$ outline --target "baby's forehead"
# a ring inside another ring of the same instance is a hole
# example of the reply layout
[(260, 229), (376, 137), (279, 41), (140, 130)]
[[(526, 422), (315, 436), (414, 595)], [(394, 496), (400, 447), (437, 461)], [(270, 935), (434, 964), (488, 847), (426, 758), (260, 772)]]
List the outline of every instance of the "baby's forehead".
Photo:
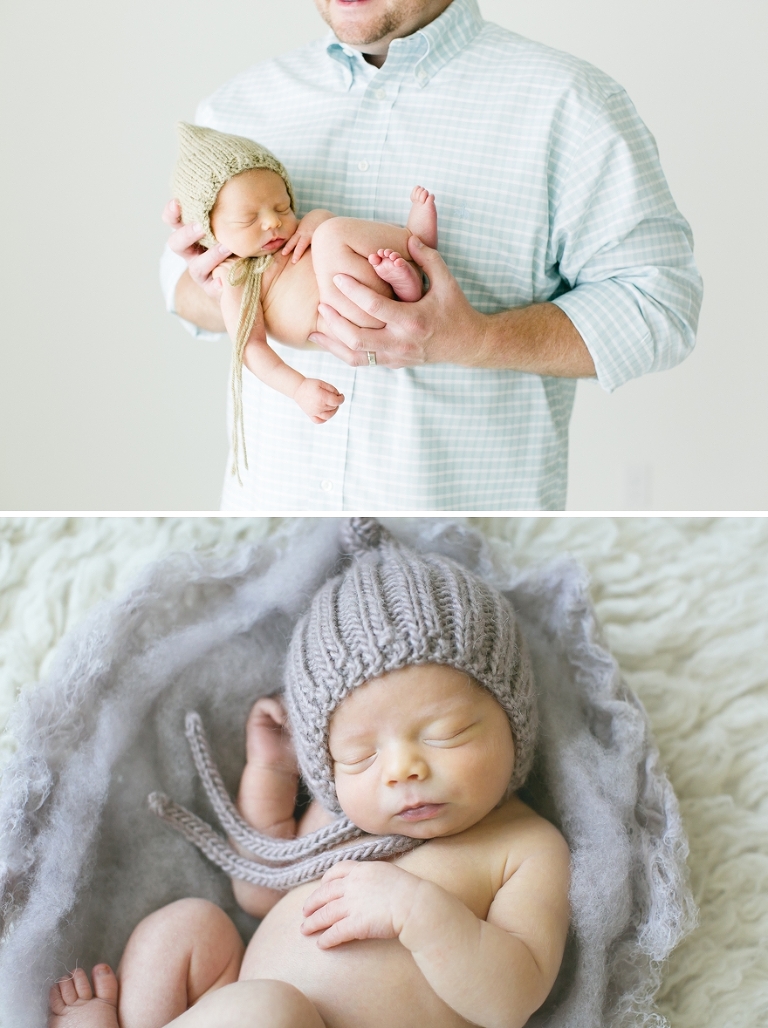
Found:
[(385, 722), (402, 721), (426, 723), (444, 718), (466, 715), (487, 704), (499, 706), (497, 699), (469, 675), (453, 668), (436, 665), (425, 665), (417, 668), (409, 667), (371, 680), (354, 689), (338, 706), (331, 719), (331, 731), (348, 733), (363, 730), (374, 730)]
[(249, 169), (234, 176), (225, 183), (219, 193), (219, 202), (241, 203), (256, 201), (260, 202), (274, 200), (281, 200), (288, 197), (288, 191), (285, 182), (280, 175), (270, 169)]

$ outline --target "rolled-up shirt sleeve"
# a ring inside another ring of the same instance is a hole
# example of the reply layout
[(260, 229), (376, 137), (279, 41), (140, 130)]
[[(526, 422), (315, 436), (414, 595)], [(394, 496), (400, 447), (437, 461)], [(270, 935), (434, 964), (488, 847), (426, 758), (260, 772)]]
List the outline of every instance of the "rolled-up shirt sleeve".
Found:
[(166, 246), (161, 257), (160, 266), (160, 280), (162, 292), (167, 310), (178, 317), (181, 323), (191, 335), (202, 340), (220, 340), (224, 335), (203, 329), (180, 317), (175, 307), (175, 292), (179, 280), (186, 269), (186, 262)]
[(573, 156), (554, 183), (550, 258), (569, 290), (552, 301), (566, 313), (580, 333), (594, 361), (598, 381), (608, 392), (636, 376), (673, 367), (686, 357), (694, 345), (703, 287), (694, 259), (691, 228), (675, 206), (661, 168), (655, 142), (623, 89), (607, 96)]

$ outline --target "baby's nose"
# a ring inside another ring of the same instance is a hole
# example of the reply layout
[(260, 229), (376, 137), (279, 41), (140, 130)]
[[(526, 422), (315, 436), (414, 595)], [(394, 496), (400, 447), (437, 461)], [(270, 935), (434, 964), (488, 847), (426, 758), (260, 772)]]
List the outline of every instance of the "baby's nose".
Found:
[(263, 227), (266, 229), (277, 227), (281, 225), (281, 219), (276, 211), (270, 211), (263, 217)]
[(392, 747), (388, 757), (386, 768), (387, 779), (391, 785), (410, 780), (418, 781), (428, 777), (428, 767), (422, 756), (416, 750), (406, 746)]

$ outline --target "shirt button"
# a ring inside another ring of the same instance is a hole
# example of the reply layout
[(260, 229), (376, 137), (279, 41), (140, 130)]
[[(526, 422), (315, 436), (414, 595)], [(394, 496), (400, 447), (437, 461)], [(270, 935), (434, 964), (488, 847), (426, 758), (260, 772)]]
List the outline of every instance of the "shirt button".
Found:
[(421, 67), (419, 67), (416, 72), (416, 76), (419, 81), (424, 81), (428, 77), (427, 73), (425, 69)]
[(358, 163), (358, 169), (361, 171), (367, 171), (369, 167), (369, 163), (365, 160), (363, 160)]
[(326, 492), (331, 492), (333, 489), (333, 484), (331, 480), (326, 479), (321, 481), (320, 485), (322, 490)]
[(377, 88), (374, 93), (375, 98), (379, 100), (385, 100), (387, 96), (386, 90), (383, 88)]

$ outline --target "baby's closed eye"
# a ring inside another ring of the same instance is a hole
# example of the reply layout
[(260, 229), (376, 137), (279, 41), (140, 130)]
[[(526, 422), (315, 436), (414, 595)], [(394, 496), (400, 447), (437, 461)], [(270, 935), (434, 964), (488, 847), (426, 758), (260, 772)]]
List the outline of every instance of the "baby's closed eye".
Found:
[(432, 727), (423, 737), (423, 741), (429, 745), (436, 746), (444, 746), (459, 745), (473, 737), (478, 723), (474, 721), (470, 724), (462, 723), (458, 725), (440, 725)]
[(334, 768), (346, 773), (357, 773), (367, 769), (373, 762), (377, 755), (375, 751), (367, 751), (362, 754), (344, 754), (342, 759), (334, 758)]

